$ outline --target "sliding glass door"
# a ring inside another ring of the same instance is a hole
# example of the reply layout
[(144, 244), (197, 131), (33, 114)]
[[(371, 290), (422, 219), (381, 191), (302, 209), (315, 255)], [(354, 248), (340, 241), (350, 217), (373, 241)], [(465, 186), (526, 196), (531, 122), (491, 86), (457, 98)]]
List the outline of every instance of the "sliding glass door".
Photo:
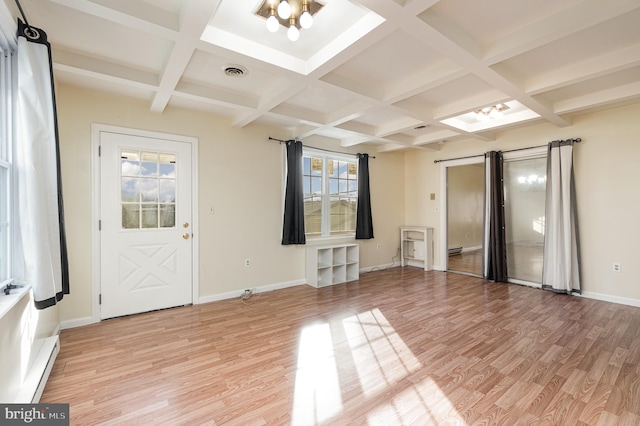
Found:
[(510, 280), (517, 280), (541, 284), (544, 245), (545, 205), (546, 181), (546, 157), (536, 158), (505, 160), (504, 167), (505, 210), (508, 276)]

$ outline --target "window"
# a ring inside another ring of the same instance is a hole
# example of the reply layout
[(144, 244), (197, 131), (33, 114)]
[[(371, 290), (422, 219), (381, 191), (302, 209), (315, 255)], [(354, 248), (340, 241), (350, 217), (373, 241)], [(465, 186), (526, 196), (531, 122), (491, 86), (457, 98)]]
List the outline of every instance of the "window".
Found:
[(357, 190), (357, 159), (351, 156), (322, 152), (305, 148), (303, 155), (303, 181), (304, 203), (305, 229), (307, 237), (323, 237), (354, 234), (356, 227)]
[(12, 204), (11, 199), (12, 194), (11, 189), (11, 106), (12, 102), (11, 97), (11, 55), (6, 55), (0, 48), (0, 284), (10, 278), (10, 257), (11, 223), (10, 221)]
[(176, 189), (176, 153), (151, 152), (122, 149), (121, 154), (121, 191), (122, 229), (165, 228), (175, 228)]

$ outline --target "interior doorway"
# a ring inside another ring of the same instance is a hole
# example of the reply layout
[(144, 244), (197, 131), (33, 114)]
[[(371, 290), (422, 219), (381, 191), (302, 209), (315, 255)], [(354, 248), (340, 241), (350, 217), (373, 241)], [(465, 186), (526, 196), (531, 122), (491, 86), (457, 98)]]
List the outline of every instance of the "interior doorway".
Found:
[(447, 167), (447, 191), (446, 195), (447, 203), (446, 213), (447, 227), (447, 271), (458, 272), (478, 276), (482, 276), (483, 254), (482, 248), (483, 234), (484, 188), (484, 162)]

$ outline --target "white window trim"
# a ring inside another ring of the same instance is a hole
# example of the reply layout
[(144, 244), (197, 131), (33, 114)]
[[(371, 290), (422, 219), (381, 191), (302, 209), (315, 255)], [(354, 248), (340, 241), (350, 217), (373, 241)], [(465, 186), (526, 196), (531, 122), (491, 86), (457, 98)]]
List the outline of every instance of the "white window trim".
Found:
[[(312, 236), (306, 235), (307, 243), (312, 245), (315, 243), (325, 243), (329, 241), (336, 241), (355, 240), (355, 232), (336, 235), (330, 235), (330, 198), (327, 187), (328, 183), (328, 162), (323, 160), (322, 198), (322, 227), (321, 231), (322, 235), (318, 236)], [(358, 164), (354, 154), (331, 152), (325, 150), (308, 147), (303, 147), (303, 157), (308, 156), (315, 156), (327, 159), (354, 163)]]

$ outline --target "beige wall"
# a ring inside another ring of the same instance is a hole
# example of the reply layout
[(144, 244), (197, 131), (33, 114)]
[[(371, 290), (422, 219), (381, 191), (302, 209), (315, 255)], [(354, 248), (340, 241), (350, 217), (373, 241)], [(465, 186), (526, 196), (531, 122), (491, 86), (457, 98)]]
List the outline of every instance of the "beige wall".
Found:
[[(637, 260), (638, 249), (635, 245), (640, 239), (640, 224), (637, 218), (640, 211), (640, 168), (638, 164), (640, 153), (640, 103), (603, 112), (587, 114), (575, 117), (572, 126), (561, 128), (546, 124), (500, 133), (494, 142), (466, 141), (446, 143), (439, 152), (411, 151), (406, 152), (405, 191), (407, 199), (406, 215), (407, 221), (417, 225), (426, 225), (436, 227), (436, 238), (435, 265), (441, 265), (439, 249), (439, 213), (434, 210), (439, 204), (440, 164), (433, 164), (433, 160), (480, 154), (486, 151), (543, 145), (552, 140), (581, 137), (584, 141), (576, 146), (574, 160), (582, 255), (583, 290), (589, 295), (600, 295), (610, 299), (633, 303), (640, 303), (640, 287), (636, 284), (640, 273), (640, 264)], [(612, 273), (612, 262), (621, 262), (622, 272)], [(437, 201), (430, 201), (428, 196), (432, 191), (437, 194)]]
[[(71, 293), (61, 305), (61, 320), (73, 320), (91, 317), (92, 296), (91, 149), (91, 124), (96, 123), (190, 136), (199, 138), (199, 222), (200, 278), (199, 297), (215, 296), (250, 288), (287, 283), (305, 279), (305, 253), (303, 247), (281, 245), (283, 166), (282, 146), (269, 140), (269, 136), (286, 138), (282, 130), (253, 125), (242, 128), (231, 127), (229, 120), (203, 112), (170, 108), (159, 114), (150, 112), (148, 102), (62, 85), (58, 89), (58, 109), (61, 145), (62, 168), (70, 261)], [(375, 240), (361, 242), (361, 268), (390, 263), (398, 246), (398, 228), (404, 219), (404, 153), (378, 154), (370, 163)], [(245, 269), (243, 261), (250, 257), (253, 266)], [(209, 206), (215, 206), (215, 215), (208, 215)], [(321, 140), (314, 145), (323, 145)]]

